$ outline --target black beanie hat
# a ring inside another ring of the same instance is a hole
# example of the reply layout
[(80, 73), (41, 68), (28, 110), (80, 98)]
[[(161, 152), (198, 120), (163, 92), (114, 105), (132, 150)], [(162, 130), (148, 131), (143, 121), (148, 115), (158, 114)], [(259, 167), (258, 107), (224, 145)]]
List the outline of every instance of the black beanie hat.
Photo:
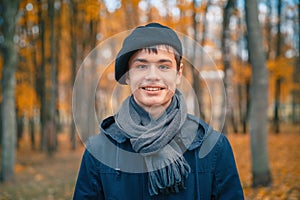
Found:
[(162, 25), (158, 23), (151, 23), (144, 26), (140, 26), (133, 30), (131, 34), (124, 39), (122, 48), (117, 55), (115, 63), (115, 79), (121, 84), (126, 84), (125, 79), (125, 74), (128, 70), (128, 62), (130, 58), (137, 50), (157, 45), (168, 45), (172, 47), (182, 56), (182, 45), (176, 33), (171, 28)]

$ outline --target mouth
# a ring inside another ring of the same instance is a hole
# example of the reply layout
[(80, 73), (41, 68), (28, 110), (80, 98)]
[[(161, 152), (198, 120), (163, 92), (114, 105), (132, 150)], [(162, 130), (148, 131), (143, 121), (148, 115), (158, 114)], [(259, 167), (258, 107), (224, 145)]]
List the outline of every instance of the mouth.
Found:
[(163, 90), (166, 89), (164, 87), (160, 87), (154, 86), (149, 87), (145, 86), (147, 87), (141, 87), (141, 89), (152, 92)]

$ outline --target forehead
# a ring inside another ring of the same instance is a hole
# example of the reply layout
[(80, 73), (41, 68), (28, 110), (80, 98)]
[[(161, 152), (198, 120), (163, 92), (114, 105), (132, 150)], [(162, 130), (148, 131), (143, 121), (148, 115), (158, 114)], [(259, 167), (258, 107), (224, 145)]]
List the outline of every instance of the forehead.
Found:
[(169, 52), (165, 50), (157, 49), (157, 52), (149, 52), (148, 50), (144, 49), (142, 50), (141, 50), (132, 55), (128, 62), (129, 66), (129, 68), (135, 63), (141, 63), (139, 62), (146, 63), (156, 63), (169, 62), (170, 64), (175, 66), (176, 64), (174, 53)]
[(174, 53), (175, 55), (176, 51), (173, 47), (172, 47), (168, 45), (160, 44), (162, 45), (155, 45), (148, 47), (143, 48), (137, 51), (147, 51), (149, 53), (157, 53), (158, 50), (163, 51), (169, 52), (170, 53)]
[(136, 51), (131, 57), (129, 61), (129, 62), (134, 59), (132, 58), (141, 57), (141, 56), (144, 57), (152, 56), (157, 57), (170, 57), (171, 59), (175, 59), (176, 50), (174, 50), (174, 48), (170, 46), (164, 45), (157, 45), (155, 46), (147, 47)]

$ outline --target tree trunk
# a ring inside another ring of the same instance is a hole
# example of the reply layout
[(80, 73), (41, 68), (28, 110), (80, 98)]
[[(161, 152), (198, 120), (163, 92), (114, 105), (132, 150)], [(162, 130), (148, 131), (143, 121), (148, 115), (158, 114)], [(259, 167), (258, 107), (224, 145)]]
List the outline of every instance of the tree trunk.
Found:
[[(76, 0), (71, 0), (70, 13), (69, 18), (71, 26), (71, 53), (72, 67), (71, 84), (73, 85), (75, 81), (76, 74), (77, 68), (77, 28), (76, 24), (78, 16), (77, 8), (77, 4)], [(77, 146), (76, 139), (76, 129), (75, 124), (73, 118), (70, 125), (70, 134), (71, 146), (72, 150), (75, 150)], [(72, 105), (72, 97), (70, 100), (70, 105)], [(73, 108), (69, 109), (72, 110), (72, 109)]]
[(34, 117), (32, 117), (29, 121), (30, 133), (31, 149), (33, 150), (37, 149), (35, 147), (35, 128)]
[(16, 109), (16, 114), (17, 130), (17, 137), (16, 146), (18, 150), (20, 146), (20, 144), (19, 146), (21, 140), (23, 136), (24, 126), (23, 118), (22, 116), (18, 116), (18, 109)]
[(224, 69), (224, 87), (226, 92), (225, 99), (226, 97), (228, 98), (223, 100), (223, 101), (227, 109), (226, 110), (225, 121), (223, 129), (224, 134), (228, 133), (228, 125), (230, 121), (232, 121), (234, 132), (237, 132), (234, 121), (234, 117), (233, 113), (232, 102), (228, 99), (233, 99), (232, 94), (233, 93), (228, 91), (232, 90), (232, 83), (231, 76), (232, 72), (230, 60), (231, 59), (230, 46), (230, 32), (229, 28), (230, 18), (236, 6), (236, 0), (229, 0), (226, 5), (224, 11), (223, 20), (223, 24), (222, 45), (222, 50)]
[(40, 66), (36, 66), (37, 75), (36, 80), (36, 87), (37, 93), (39, 97), (40, 103), (40, 130), (41, 134), (40, 139), (40, 150), (45, 152), (46, 148), (46, 135), (44, 129), (45, 131), (46, 111), (46, 103), (45, 82), (45, 65), (46, 61), (45, 56), (45, 21), (42, 10), (42, 1), (38, 0), (38, 9), (39, 27), (40, 39), (39, 37), (40, 45), (40, 51), (41, 61)]
[[(39, 49), (37, 44), (37, 40), (35, 39), (33, 39), (34, 43), (33, 44), (32, 52), (31, 53), (33, 65), (35, 69), (35, 75), (32, 76), (33, 80), (33, 84), (36, 92), (38, 92), (37, 87), (39, 72), (41, 70), (38, 70), (39, 66), (37, 59), (37, 55), (38, 53), (37, 49)], [(30, 129), (31, 143), (32, 150), (36, 150), (36, 140), (35, 136), (36, 130), (36, 125), (35, 120), (36, 116), (38, 116), (36, 112), (32, 112), (35, 113), (31, 116), (29, 125)]]
[[(275, 133), (279, 133), (280, 131), (280, 118), (279, 114), (280, 102), (280, 89), (281, 77), (276, 77), (275, 84), (275, 96), (274, 105), (273, 124), (275, 129)], [(280, 0), (278, 0), (277, 11), (278, 9), (278, 14), (277, 33), (276, 52), (276, 59), (279, 59), (281, 54), (281, 14), (282, 1)]]
[(126, 19), (126, 26), (128, 29), (132, 29), (133, 28), (139, 23), (138, 10), (136, 3), (132, 1), (125, 1), (123, 0), (122, 3), (123, 6), (124, 4), (126, 15), (125, 13)]
[(246, 82), (245, 91), (246, 89), (245, 93), (246, 97), (245, 98), (245, 109), (243, 113), (242, 120), (243, 129), (243, 133), (246, 133), (247, 131), (247, 123), (249, 118), (250, 102), (250, 84), (248, 79)]
[[(193, 83), (193, 88), (195, 91), (195, 92), (197, 99), (195, 99), (195, 105), (198, 106), (199, 110), (199, 117), (203, 120), (205, 120), (205, 115), (202, 108), (203, 108), (203, 103), (202, 99), (203, 93), (201, 86), (201, 81), (199, 75), (200, 75), (200, 71), (198, 70), (193, 66), (192, 65)], [(197, 4), (196, 0), (194, 0), (193, 3), (193, 28), (194, 32), (193, 39), (197, 42), (199, 40), (197, 36), (198, 32), (198, 25), (196, 13), (196, 8)], [(206, 8), (204, 13), (203, 22), (203, 28), (201, 44), (203, 46), (206, 38), (205, 34), (206, 16), (207, 9), (209, 2), (207, 2)], [(196, 63), (196, 60), (194, 59), (197, 59), (196, 54), (196, 43), (195, 44), (193, 54), (191, 59), (192, 61), (192, 63)], [(201, 63), (203, 60), (203, 51), (201, 51), (200, 54), (201, 58), (199, 60)], [(201, 67), (201, 64), (198, 65)]]
[[(299, 109), (300, 101), (300, 90), (299, 88), (295, 88), (292, 93), (292, 116), (292, 120), (294, 124), (300, 123), (300, 107)], [(293, 82), (294, 80), (295, 85), (300, 85), (300, 56), (298, 56), (295, 60), (293, 78)], [(300, 4), (298, 4), (298, 20), (296, 17), (294, 21), (295, 25), (294, 27), (295, 33), (299, 35), (300, 33), (299, 25), (300, 15)], [(300, 41), (298, 38), (298, 52), (300, 52)]]
[(0, 148), (2, 148), (2, 102), (0, 102)]
[[(250, 81), (248, 77), (244, 77), (244, 79), (240, 84), (239, 82), (238, 87), (239, 99), (238, 97), (239, 105), (239, 109), (240, 113), (239, 115), (240, 121), (239, 121), (242, 127), (242, 133), (245, 134), (247, 133), (247, 126), (249, 113), (250, 97), (249, 95)], [(245, 41), (246, 33), (243, 31), (244, 27), (244, 19), (242, 15), (240, 15), (238, 20), (239, 28), (237, 29), (241, 30), (239, 36), (239, 40), (240, 40), (238, 48), (239, 53), (240, 51), (241, 53), (244, 49), (243, 41)], [(241, 69), (239, 70), (244, 70), (245, 66), (245, 58), (241, 55), (240, 59), (240, 63)]]
[(268, 186), (271, 182), (271, 176), (270, 172), (268, 155), (267, 146), (267, 119), (268, 97), (268, 72), (265, 63), (265, 53), (262, 44), (262, 33), (261, 35), (258, 19), (258, 9), (257, 0), (246, 0), (246, 21), (248, 33), (248, 47), (250, 62), (252, 66), (252, 79), (250, 91), (251, 93), (250, 118), (251, 147), (252, 159), (252, 171), (253, 187), (260, 186)]
[(281, 78), (277, 78), (275, 84), (275, 94), (274, 111), (274, 117), (273, 121), (274, 125), (273, 123), (275, 129), (275, 133), (277, 133), (277, 135), (280, 131), (280, 123), (279, 116), (280, 100)]
[(4, 182), (13, 180), (15, 175), (14, 167), (15, 163), (15, 158), (16, 136), (17, 132), (16, 127), (16, 116), (15, 93), (15, 86), (16, 82), (15, 78), (15, 74), (17, 63), (17, 50), (15, 45), (14, 40), (16, 25), (16, 19), (19, 6), (19, 0), (3, 0), (1, 4), (2, 8), (2, 16), (3, 22), (2, 27), (4, 27), (2, 30), (4, 38), (4, 42), (2, 47), (2, 51), (4, 60), (3, 62), (2, 79), (2, 142), (2, 155), (1, 180)]
[(276, 47), (276, 58), (278, 58), (281, 54), (281, 42), (282, 44), (281, 39), (281, 16), (282, 4), (282, 0), (278, 0), (277, 10), (278, 14), (277, 30), (277, 34)]
[(56, 143), (56, 126), (55, 122), (56, 108), (56, 91), (57, 87), (56, 78), (56, 71), (55, 52), (56, 50), (55, 45), (55, 40), (54, 19), (55, 15), (54, 4), (54, 0), (48, 0), (48, 13), (50, 24), (50, 77), (50, 81), (51, 85), (47, 86), (46, 87), (47, 95), (49, 95), (49, 98), (47, 98), (47, 116), (45, 130), (46, 128), (47, 140), (47, 151), (49, 155), (53, 155), (52, 154), (55, 149)]
[(267, 49), (267, 55), (266, 53), (267, 59), (269, 59), (271, 58), (272, 46), (272, 36), (271, 32), (272, 26), (272, 22), (271, 17), (272, 19), (272, 5), (270, 1), (268, 1), (267, 0), (266, 5), (268, 8), (268, 15), (266, 25), (266, 39), (268, 48)]

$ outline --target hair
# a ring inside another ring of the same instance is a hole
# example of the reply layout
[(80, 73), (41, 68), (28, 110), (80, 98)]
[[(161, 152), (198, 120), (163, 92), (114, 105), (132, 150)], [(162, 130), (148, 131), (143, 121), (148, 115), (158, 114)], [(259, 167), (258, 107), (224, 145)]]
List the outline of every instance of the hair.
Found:
[(141, 49), (135, 50), (134, 53), (141, 50), (145, 50), (149, 52), (147, 53), (153, 53), (157, 54), (158, 53), (158, 49), (159, 47), (163, 47), (167, 49), (168, 53), (169, 52), (173, 51), (174, 53), (175, 58), (176, 62), (176, 67), (178, 72), (180, 69), (180, 68), (182, 57), (178, 52), (178, 51), (171, 46), (170, 45), (162, 44), (160, 45), (155, 45), (150, 47), (146, 47)]

